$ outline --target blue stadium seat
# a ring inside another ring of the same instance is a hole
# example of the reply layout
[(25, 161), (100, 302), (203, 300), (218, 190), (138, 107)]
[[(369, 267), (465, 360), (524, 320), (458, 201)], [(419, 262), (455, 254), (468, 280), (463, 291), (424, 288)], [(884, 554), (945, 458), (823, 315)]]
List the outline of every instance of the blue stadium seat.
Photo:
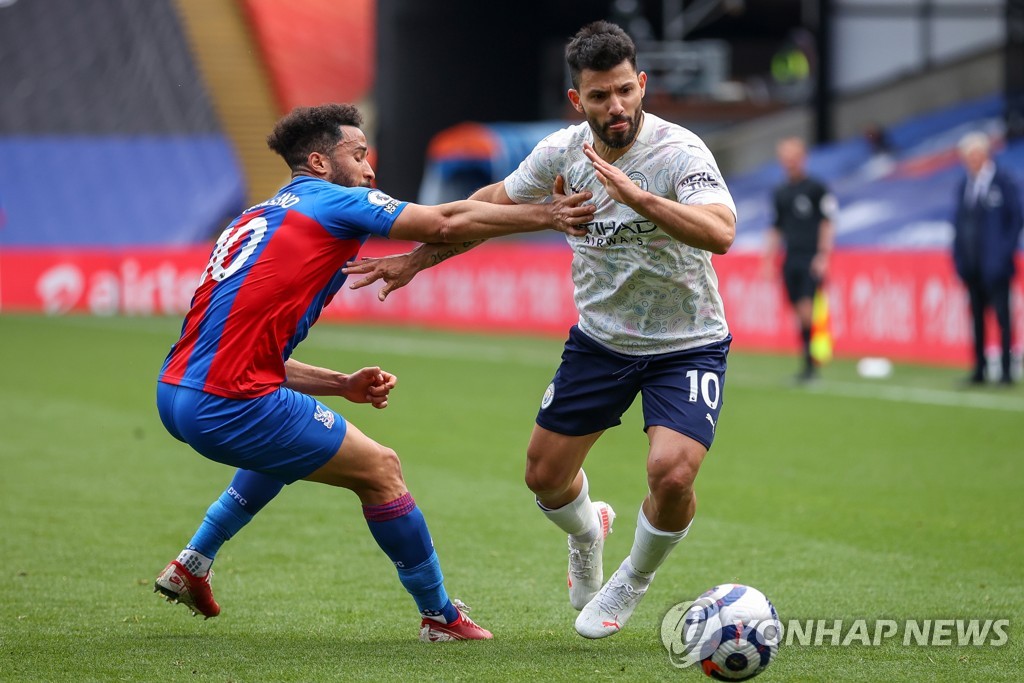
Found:
[(188, 46), (172, 0), (148, 0), (142, 3), (119, 0), (37, 0), (4, 4), (0, 9), (0, 87), (5, 104), (0, 109), (0, 202), (7, 220), (0, 234), (0, 245), (56, 247), (97, 246), (177, 245), (207, 241), (241, 209), (244, 201), (243, 178), (237, 159), (220, 126)]

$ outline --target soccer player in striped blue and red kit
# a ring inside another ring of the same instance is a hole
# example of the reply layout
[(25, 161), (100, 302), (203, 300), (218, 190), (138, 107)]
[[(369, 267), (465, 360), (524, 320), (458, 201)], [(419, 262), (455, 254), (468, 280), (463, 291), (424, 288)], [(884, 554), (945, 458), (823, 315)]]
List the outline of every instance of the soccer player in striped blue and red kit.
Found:
[(295, 109), (277, 123), (267, 143), (291, 167), (292, 179), (276, 196), (246, 210), (228, 226), (217, 241), (183, 324), (181, 336), (167, 357), (158, 377), (157, 406), (167, 431), (209, 459), (238, 468), (230, 485), (211, 506), (188, 545), (157, 577), (154, 589), (209, 619), (221, 613), (210, 588), (211, 567), (219, 549), (289, 484), (301, 479), (347, 488), (359, 496), (370, 533), (397, 568), (400, 582), (412, 596), (421, 615), (420, 638), (426, 641), (489, 639), (492, 635), (467, 617), (465, 604), (448, 596), (438, 560), (424, 518), (405, 485), (397, 453), (369, 438), (341, 415), (313, 397), (331, 395), (385, 409), (397, 377), (375, 366), (347, 374), (301, 363), (289, 357), (345, 281), (343, 266), (354, 258), (369, 235), (424, 242), (456, 242), (544, 229), (583, 234), (576, 226), (594, 219), (589, 192), (564, 195), (560, 181), (553, 189), (553, 202), (542, 205), (500, 206), (469, 200), (428, 207), (396, 200), (370, 186), (374, 176), (358, 110), (351, 105), (331, 104)]

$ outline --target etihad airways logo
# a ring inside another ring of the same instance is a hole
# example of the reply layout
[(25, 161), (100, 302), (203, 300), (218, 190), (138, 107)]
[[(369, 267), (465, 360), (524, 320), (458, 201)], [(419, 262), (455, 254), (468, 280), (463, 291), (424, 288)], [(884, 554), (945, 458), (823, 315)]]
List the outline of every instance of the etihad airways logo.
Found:
[(619, 244), (634, 243), (638, 245), (644, 245), (647, 241), (644, 237), (658, 230), (657, 225), (652, 221), (645, 219), (624, 222), (616, 221), (594, 221), (580, 225), (589, 233), (581, 240), (587, 244), (594, 246), (611, 246)]

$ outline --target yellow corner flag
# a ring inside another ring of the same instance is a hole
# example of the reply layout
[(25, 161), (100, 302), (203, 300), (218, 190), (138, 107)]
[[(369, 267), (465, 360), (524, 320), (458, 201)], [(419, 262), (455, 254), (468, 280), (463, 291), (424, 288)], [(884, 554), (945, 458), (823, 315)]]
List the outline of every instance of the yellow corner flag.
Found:
[(833, 343), (830, 330), (830, 320), (827, 293), (820, 287), (815, 293), (813, 300), (811, 337), (810, 344), (810, 353), (813, 359), (821, 366), (827, 363), (833, 358)]

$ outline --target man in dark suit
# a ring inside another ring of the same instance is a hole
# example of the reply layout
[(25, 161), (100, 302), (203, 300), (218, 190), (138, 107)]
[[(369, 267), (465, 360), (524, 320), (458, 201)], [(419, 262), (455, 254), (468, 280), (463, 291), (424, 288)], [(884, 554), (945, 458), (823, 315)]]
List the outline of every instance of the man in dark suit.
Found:
[(1001, 331), (1001, 384), (1012, 384), (1011, 360), (1010, 284), (1015, 271), (1015, 257), (1023, 223), (1020, 199), (1015, 181), (1007, 172), (997, 167), (991, 157), (990, 141), (985, 133), (975, 132), (964, 136), (957, 147), (966, 172), (964, 180), (959, 182), (954, 223), (953, 257), (957, 273), (967, 288), (973, 322), (974, 344), (974, 370), (967, 380), (974, 385), (985, 382), (985, 312), (990, 308), (994, 310)]

